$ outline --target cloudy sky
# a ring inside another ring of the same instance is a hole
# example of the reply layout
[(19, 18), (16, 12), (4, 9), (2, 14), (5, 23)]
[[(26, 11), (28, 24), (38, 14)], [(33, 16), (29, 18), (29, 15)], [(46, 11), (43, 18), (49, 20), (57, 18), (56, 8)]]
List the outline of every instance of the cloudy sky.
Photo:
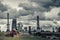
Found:
[[(6, 19), (6, 14), (9, 13), (10, 15), (10, 19), (18, 18), (16, 19), (21, 22), (25, 25), (31, 25), (35, 26), (36, 24), (36, 16), (38, 15), (40, 18), (40, 20), (50, 20), (48, 21), (53, 20), (60, 20), (60, 0), (0, 0), (0, 19)], [(0, 22), (0, 24), (1, 24), (1, 23)]]
[(11, 19), (16, 18), (18, 18), (30, 20), (36, 20), (36, 16), (39, 15), (40, 16), (40, 20), (53, 20), (54, 19), (59, 20), (60, 12), (60, 4), (59, 6), (60, 2), (59, 0), (0, 0), (0, 18), (5, 19), (6, 17), (6, 13), (9, 12), (10, 16)]

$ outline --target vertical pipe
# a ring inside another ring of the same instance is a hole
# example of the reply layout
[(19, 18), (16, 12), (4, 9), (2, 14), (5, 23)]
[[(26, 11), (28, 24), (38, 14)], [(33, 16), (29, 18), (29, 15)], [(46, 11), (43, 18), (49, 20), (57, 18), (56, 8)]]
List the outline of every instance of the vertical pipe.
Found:
[(39, 16), (37, 16), (37, 29), (40, 29), (39, 24)]
[(31, 36), (31, 26), (29, 26), (29, 33)]
[(7, 13), (7, 32), (11, 31), (9, 29), (9, 13)]

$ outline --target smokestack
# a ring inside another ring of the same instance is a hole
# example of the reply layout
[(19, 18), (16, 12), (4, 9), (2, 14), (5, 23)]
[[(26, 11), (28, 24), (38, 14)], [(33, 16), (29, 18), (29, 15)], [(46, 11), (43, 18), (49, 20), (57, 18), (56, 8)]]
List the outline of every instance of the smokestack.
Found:
[(37, 16), (37, 29), (40, 29), (39, 24), (39, 16)]
[(10, 26), (9, 21), (9, 13), (7, 13), (7, 32), (11, 31), (9, 29), (9, 24)]

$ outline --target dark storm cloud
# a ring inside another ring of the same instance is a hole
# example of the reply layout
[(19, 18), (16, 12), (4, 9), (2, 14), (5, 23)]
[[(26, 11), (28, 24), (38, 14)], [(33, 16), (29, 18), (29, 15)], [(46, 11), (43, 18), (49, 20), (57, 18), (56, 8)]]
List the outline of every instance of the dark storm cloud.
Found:
[[(8, 11), (8, 8), (7, 5), (5, 5), (0, 2), (0, 11), (2, 11), (0, 12), (0, 18), (5, 18), (6, 17), (6, 14), (1, 12), (5, 12), (6, 11), (10, 13), (10, 18), (17, 18), (21, 16), (33, 15), (32, 18), (31, 18), (32, 20), (36, 20), (36, 17), (38, 15), (40, 16), (40, 20), (44, 20), (45, 19), (45, 16), (44, 16), (45, 14), (43, 12), (50, 11), (52, 6), (53, 7), (54, 5), (55, 7), (60, 7), (59, 3), (60, 4), (60, 1), (59, 0), (53, 1), (52, 0), (29, 0), (27, 3), (23, 3), (23, 2), (18, 5), (18, 6), (23, 8), (23, 10), (20, 10), (18, 11), (16, 9), (13, 9), (11, 8), (11, 9), (9, 9), (9, 11)], [(5, 15), (5, 17), (1, 15)], [(34, 2), (35, 4), (33, 4)], [(39, 12), (41, 12), (40, 14)], [(35, 12), (37, 12), (35, 13)], [(2, 13), (2, 14), (1, 14)]]
[[(41, 10), (48, 11), (50, 10), (50, 5), (52, 1), (51, 0), (30, 0), (31, 2), (34, 2), (37, 3), (40, 6), (41, 9), (40, 10), (40, 12)], [(41, 7), (42, 7), (42, 8)], [(44, 9), (43, 9), (44, 8)]]
[[(55, 6), (56, 7), (60, 7), (60, 0), (28, 0), (30, 1), (29, 5), (28, 3), (21, 3), (20, 2), (19, 7), (22, 7), (26, 10), (38, 11), (42, 12), (46, 11), (50, 11), (51, 9), (51, 7)], [(35, 7), (34, 8), (32, 4), (33, 2), (39, 5), (40, 6)]]
[(4, 12), (8, 11), (8, 6), (2, 3), (2, 1), (0, 1), (0, 19), (6, 18), (6, 13)]
[(7, 5), (4, 5), (0, 0), (0, 11), (3, 12), (8, 10), (8, 9)]
[[(37, 14), (40, 16), (40, 20), (44, 20), (45, 19), (44, 14), (42, 12), (47, 11), (48, 9), (45, 8), (43, 7), (39, 4), (36, 3), (36, 4), (33, 4), (33, 3), (35, 3), (35, 2), (30, 2), (30, 3), (21, 3), (19, 4), (19, 7), (23, 7), (25, 9), (26, 12), (21, 13), (23, 17), (23, 16), (28, 14), (28, 15), (30, 14), (34, 16), (31, 17), (31, 20), (36, 20)], [(35, 5), (34, 7), (33, 5)], [(41, 13), (39, 13), (40, 11)], [(35, 12), (36, 12), (36, 15)], [(24, 13), (26, 13), (24, 14)], [(32, 4), (33, 4), (33, 5)], [(37, 5), (37, 6), (36, 6)]]
[[(47, 11), (48, 9), (44, 8), (44, 7), (42, 7), (42, 5), (36, 3), (39, 6), (35, 7), (33, 6), (34, 4), (31, 2), (30, 3), (21, 3), (19, 4), (19, 7), (23, 7), (25, 10), (30, 10), (30, 11)], [(34, 3), (35, 3), (35, 2)], [(32, 4), (33, 4), (33, 5)]]
[(40, 13), (36, 12), (38, 13), (34, 14), (34, 16), (32, 16), (31, 20), (37, 20), (37, 14), (39, 16), (39, 20), (45, 20), (45, 16), (43, 12)]
[(25, 9), (17, 11), (16, 9), (11, 9), (7, 12), (9, 12), (10, 18), (19, 18), (21, 16), (26, 16), (34, 13), (32, 12), (34, 11), (29, 11), (28, 9), (28, 13), (26, 10), (23, 10)]
[[(48, 11), (48, 12), (51, 11), (52, 8), (51, 7), (56, 7), (56, 8), (59, 8), (60, 7), (60, 0), (31, 0), (31, 2), (34, 2), (37, 3), (41, 7), (39, 8), (40, 10), (39, 10), (40, 12), (44, 12), (44, 11), (47, 12)], [(43, 14), (43, 16), (39, 15), (40, 16), (40, 20), (45, 20), (45, 17), (43, 17), (45, 15)], [(50, 19), (48, 18), (48, 19), (46, 19), (46, 20), (53, 20), (54, 18), (52, 18)], [(36, 19), (36, 17), (33, 18), (33, 19)], [(59, 20), (56, 17), (55, 19)], [(43, 11), (43, 10), (45, 10)], [(44, 9), (43, 8), (44, 8)], [(59, 9), (58, 9), (59, 10)], [(53, 12), (52, 12), (53, 13)], [(58, 14), (58, 13), (57, 14)]]
[(49, 8), (49, 6), (51, 6), (60, 7), (60, 0), (31, 0), (31, 2), (35, 2), (41, 5), (43, 6), (41, 7)]
[(51, 0), (51, 2), (49, 3), (44, 4), (46, 5), (42, 5), (47, 8), (50, 6), (53, 7), (53, 6), (56, 7), (60, 7), (60, 0)]
[(34, 11), (28, 10), (19, 10), (20, 17), (21, 16), (26, 16), (34, 13), (32, 12)]

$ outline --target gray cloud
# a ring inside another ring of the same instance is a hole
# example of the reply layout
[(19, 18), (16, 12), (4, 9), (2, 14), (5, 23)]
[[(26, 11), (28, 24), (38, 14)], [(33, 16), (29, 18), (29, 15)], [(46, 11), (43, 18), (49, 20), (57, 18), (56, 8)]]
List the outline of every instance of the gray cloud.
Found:
[[(36, 18), (37, 18), (37, 14), (40, 17), (40, 22), (41, 20), (45, 20), (46, 19), (46, 20), (53, 20), (53, 19), (60, 20), (58, 17), (60, 16), (59, 12), (60, 8), (59, 7), (60, 7), (59, 3), (60, 4), (60, 1), (59, 0), (56, 0), (56, 2), (51, 0), (30, 0), (28, 1), (26, 0), (26, 3), (25, 0), (21, 1), (21, 3), (20, 4), (17, 4), (15, 5), (15, 2), (17, 3), (16, 0), (10, 0), (10, 2), (8, 2), (8, 0), (6, 0), (7, 4), (10, 4), (10, 5), (7, 6), (7, 5), (5, 5), (2, 2), (0, 2), (0, 18), (3, 18), (4, 19), (4, 18), (7, 18), (7, 15), (6, 12), (9, 12), (10, 15), (10, 18), (14, 19), (13, 18), (18, 18), (18, 19), (21, 19), (19, 21), (24, 21), (22, 23), (24, 23), (24, 25), (36, 25)], [(14, 7), (14, 5), (16, 6), (16, 5), (18, 5), (18, 9), (20, 7), (24, 8), (21, 10), (19, 9), (19, 11), (17, 11), (18, 10), (13, 8)], [(49, 25), (51, 24), (52, 25), (49, 21), (48, 23), (45, 22), (44, 25), (50, 23)], [(12, 8), (10, 7), (10, 10), (8, 6), (10, 6), (10, 5), (12, 6)], [(34, 22), (33, 23), (31, 22), (33, 20)], [(43, 23), (41, 22), (43, 26)], [(20, 1), (18, 1), (19, 3)], [(12, 4), (14, 4), (13, 6)], [(57, 7), (55, 8), (55, 7)], [(56, 8), (58, 8), (56, 9)], [(45, 13), (45, 12), (47, 12)], [(12, 1), (12, 2), (11, 2)], [(15, 1), (15, 2), (14, 2)], [(23, 2), (24, 1), (24, 2)], [(11, 3), (11, 4), (10, 4)], [(55, 14), (56, 13), (56, 14)], [(25, 22), (25, 23), (24, 23)]]
[(40, 12), (45, 11), (49, 10), (45, 8), (41, 5), (35, 2), (30, 2), (29, 0), (29, 3), (21, 3), (20, 2), (19, 7), (23, 7), (25, 10), (36, 11), (42, 11)]
[(44, 7), (49, 8), (49, 6), (53, 6), (60, 7), (60, 0), (31, 0), (31, 2), (34, 1), (32, 2), (36, 2)]
[[(56, 8), (60, 7), (59, 3), (60, 4), (60, 0), (30, 0), (30, 3), (28, 4), (26, 3), (19, 4), (20, 7), (23, 7), (25, 10), (32, 10), (34, 14), (33, 15), (32, 18), (31, 18), (32, 20), (36, 20), (37, 13), (40, 16), (40, 20), (45, 20), (46, 17), (45, 16), (47, 14), (43, 13), (44, 12), (48, 13), (48, 15), (49, 15), (53, 17), (50, 17), (50, 18), (47, 16), (47, 19), (46, 20), (53, 20), (53, 19), (59, 20), (58, 15), (59, 12), (57, 12), (56, 16), (54, 15), (54, 13), (53, 13), (54, 11), (53, 10), (57, 11), (55, 9), (55, 6)], [(32, 5), (34, 3), (38, 4), (39, 6), (35, 7)], [(50, 11), (53, 11), (53, 12), (50, 12)], [(59, 11), (59, 9), (57, 9)], [(35, 11), (36, 13), (34, 13)], [(50, 12), (49, 14), (48, 12)], [(52, 9), (54, 9), (52, 10)], [(27, 11), (27, 12), (29, 12)], [(47, 12), (47, 11), (49, 11)], [(53, 14), (53, 16), (52, 15)], [(54, 7), (54, 8), (53, 8)], [(40, 13), (39, 13), (40, 12)]]
[[(60, 7), (60, 6), (58, 6), (60, 3), (60, 1), (58, 0), (55, 1), (57, 2), (50, 0), (29, 0), (28, 2), (24, 2), (22, 1), (18, 6), (23, 8), (23, 10), (16, 11), (18, 10), (16, 9), (15, 9), (10, 8), (9, 10), (7, 5), (5, 5), (4, 6), (1, 2), (1, 7), (3, 5), (3, 6), (4, 7), (0, 8), (1, 12), (0, 13), (1, 13), (3, 14), (0, 14), (1, 15), (0, 18), (5, 18), (6, 16), (6, 13), (3, 11), (6, 11), (10, 13), (10, 18), (19, 18), (21, 16), (27, 16), (31, 19), (32, 20), (36, 20), (36, 16), (39, 15), (40, 16), (40, 20), (45, 20), (45, 12), (48, 12), (46, 11), (50, 12), (52, 8), (50, 8), (54, 6), (55, 7)], [(51, 19), (47, 16), (49, 20)], [(4, 15), (5, 15), (5, 16), (1, 16)], [(32, 15), (30, 16), (27, 15)], [(55, 4), (56, 4), (56, 5), (55, 6)], [(2, 12), (3, 12), (4, 13), (2, 13)]]
[(34, 13), (32, 12), (34, 11), (28, 10), (26, 10), (22, 9), (24, 10), (19, 10), (20, 16), (26, 16)]
[(46, 11), (47, 11), (47, 9), (34, 2), (30, 2), (29, 0), (29, 3), (21, 3), (20, 2), (19, 7), (23, 7), (24, 9), (27, 13), (24, 12), (25, 14), (22, 13), (23, 15), (28, 14), (29, 16), (29, 14), (33, 15), (31, 16), (31, 20), (36, 20), (36, 16), (39, 15), (40, 16), (40, 20), (44, 20), (44, 16), (43, 12)]
[(8, 9), (7, 5), (4, 5), (0, 0), (0, 11), (3, 12), (8, 10)]

